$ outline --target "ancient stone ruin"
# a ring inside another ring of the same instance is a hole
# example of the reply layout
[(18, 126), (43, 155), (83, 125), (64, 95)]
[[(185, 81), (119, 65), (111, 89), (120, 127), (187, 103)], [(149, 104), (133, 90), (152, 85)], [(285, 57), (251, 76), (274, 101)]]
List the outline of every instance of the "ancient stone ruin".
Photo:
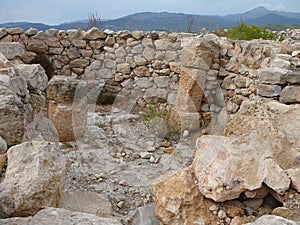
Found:
[(94, 28), (87, 31), (77, 30), (66, 31), (51, 29), (44, 32), (32, 28), (26, 31), (19, 28), (0, 28), (0, 224), (125, 224), (141, 225), (246, 224), (300, 224), (300, 30), (292, 30), (283, 42), (261, 40), (235, 41), (212, 34), (204, 34), (128, 31), (116, 32)]

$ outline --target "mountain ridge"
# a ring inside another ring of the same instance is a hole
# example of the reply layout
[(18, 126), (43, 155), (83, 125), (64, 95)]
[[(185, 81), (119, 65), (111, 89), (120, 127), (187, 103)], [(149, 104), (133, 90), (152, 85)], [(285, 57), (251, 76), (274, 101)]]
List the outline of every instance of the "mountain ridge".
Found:
[[(283, 11), (269, 10), (262, 6), (260, 6), (243, 13), (231, 14), (222, 16), (214, 15), (201, 15), (180, 13), (160, 12), (141, 12), (114, 19), (101, 21), (102, 28), (104, 29), (108, 28), (116, 31), (121, 30), (156, 30), (179, 31), (177, 32), (187, 31), (188, 25), (192, 17), (192, 31), (195, 31), (205, 27), (214, 29), (217, 28), (229, 28), (236, 25), (242, 21), (250, 25), (253, 24), (261, 26), (265, 26), (271, 24), (285, 25), (288, 24), (300, 24), (300, 13), (292, 13)], [(83, 20), (66, 22), (56, 25), (49, 25), (41, 23), (17, 22), (6, 23), (0, 24), (0, 27), (19, 27), (26, 29), (34, 27), (40, 30), (45, 30), (50, 28), (63, 29), (63, 30), (80, 28), (85, 29), (89, 28), (89, 23), (87, 19)]]

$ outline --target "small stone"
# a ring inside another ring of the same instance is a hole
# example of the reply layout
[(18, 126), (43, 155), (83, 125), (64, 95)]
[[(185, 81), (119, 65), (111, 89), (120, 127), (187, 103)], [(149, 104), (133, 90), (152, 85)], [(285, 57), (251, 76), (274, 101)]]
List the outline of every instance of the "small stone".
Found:
[(183, 135), (181, 136), (186, 137), (188, 137), (189, 133), (189, 131), (188, 130), (184, 130)]
[(156, 160), (154, 156), (151, 156), (149, 161), (151, 162), (149, 163), (155, 163), (155, 159)]
[(117, 207), (121, 209), (124, 207), (124, 201), (120, 201), (117, 203)]
[(222, 219), (225, 219), (227, 216), (225, 212), (226, 211), (220, 210), (218, 213), (218, 217)]
[(157, 149), (153, 146), (148, 146), (147, 151), (150, 152), (155, 152), (156, 150)]
[(167, 148), (164, 150), (164, 153), (169, 153), (170, 154), (174, 152), (176, 148), (177, 147), (172, 146)]
[(209, 208), (210, 211), (214, 211), (218, 210), (218, 206), (216, 205), (211, 205)]
[(161, 141), (160, 147), (164, 147), (167, 148), (171, 146), (171, 143), (168, 141), (163, 141), (162, 143)]
[(143, 159), (150, 159), (151, 156), (153, 156), (153, 154), (148, 152), (140, 152), (140, 157)]

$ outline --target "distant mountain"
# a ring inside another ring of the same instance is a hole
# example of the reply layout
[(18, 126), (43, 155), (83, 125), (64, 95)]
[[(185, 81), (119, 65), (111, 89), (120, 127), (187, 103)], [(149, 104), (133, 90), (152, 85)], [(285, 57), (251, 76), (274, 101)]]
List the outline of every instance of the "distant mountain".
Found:
[[(241, 20), (249, 25), (253, 24), (261, 26), (272, 24), (272, 27), (287, 25), (295, 24), (300, 25), (300, 13), (293, 13), (281, 11), (269, 10), (261, 6), (246, 12), (238, 14), (233, 14), (222, 16), (195, 15), (178, 13), (159, 12), (161, 13), (147, 12), (137, 13), (120, 18), (111, 20), (103, 20), (101, 24), (103, 30), (107, 28), (115, 31), (122, 30), (163, 30), (180, 32), (181, 31), (187, 31), (188, 27), (189, 21), (193, 21), (191, 30), (196, 31), (202, 28), (226, 28), (234, 26), (240, 23)], [(24, 22), (18, 23), (10, 23), (0, 24), (0, 27), (22, 27), (23, 29), (27, 29), (31, 27), (34, 27), (40, 30), (45, 30), (51, 28), (62, 29), (66, 30), (79, 28), (83, 29), (87, 29), (89, 26), (88, 20), (81, 20), (72, 22), (64, 23), (54, 26), (47, 25), (39, 23), (28, 23)]]
[(9, 22), (11, 23), (6, 23), (0, 24), (0, 27), (12, 28), (19, 27), (24, 28), (22, 29), (26, 30), (30, 28), (33, 27), (39, 30), (46, 30), (52, 28), (52, 26), (43, 24), (44, 23), (39, 23), (23, 22)]

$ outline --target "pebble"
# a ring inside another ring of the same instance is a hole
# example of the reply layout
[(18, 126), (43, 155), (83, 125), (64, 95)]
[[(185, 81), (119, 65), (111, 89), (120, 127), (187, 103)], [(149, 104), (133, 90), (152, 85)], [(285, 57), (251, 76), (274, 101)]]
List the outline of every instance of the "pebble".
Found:
[(214, 211), (218, 210), (218, 206), (216, 205), (211, 205), (209, 208), (210, 211)]
[(153, 146), (150, 147), (149, 145), (147, 151), (150, 152), (155, 152), (156, 150), (157, 149)]
[(189, 133), (189, 131), (188, 130), (184, 130), (183, 134), (181, 135), (184, 137), (188, 137)]
[(140, 157), (143, 159), (150, 159), (151, 156), (153, 156), (153, 154), (148, 152), (140, 152)]
[(117, 203), (117, 207), (121, 209), (122, 208), (124, 207), (124, 201), (120, 201)]
[(221, 219), (225, 219), (227, 216), (225, 211), (221, 210), (218, 212), (218, 217)]
[(149, 161), (151, 162), (149, 163), (155, 163), (156, 160), (154, 156), (151, 156)]

